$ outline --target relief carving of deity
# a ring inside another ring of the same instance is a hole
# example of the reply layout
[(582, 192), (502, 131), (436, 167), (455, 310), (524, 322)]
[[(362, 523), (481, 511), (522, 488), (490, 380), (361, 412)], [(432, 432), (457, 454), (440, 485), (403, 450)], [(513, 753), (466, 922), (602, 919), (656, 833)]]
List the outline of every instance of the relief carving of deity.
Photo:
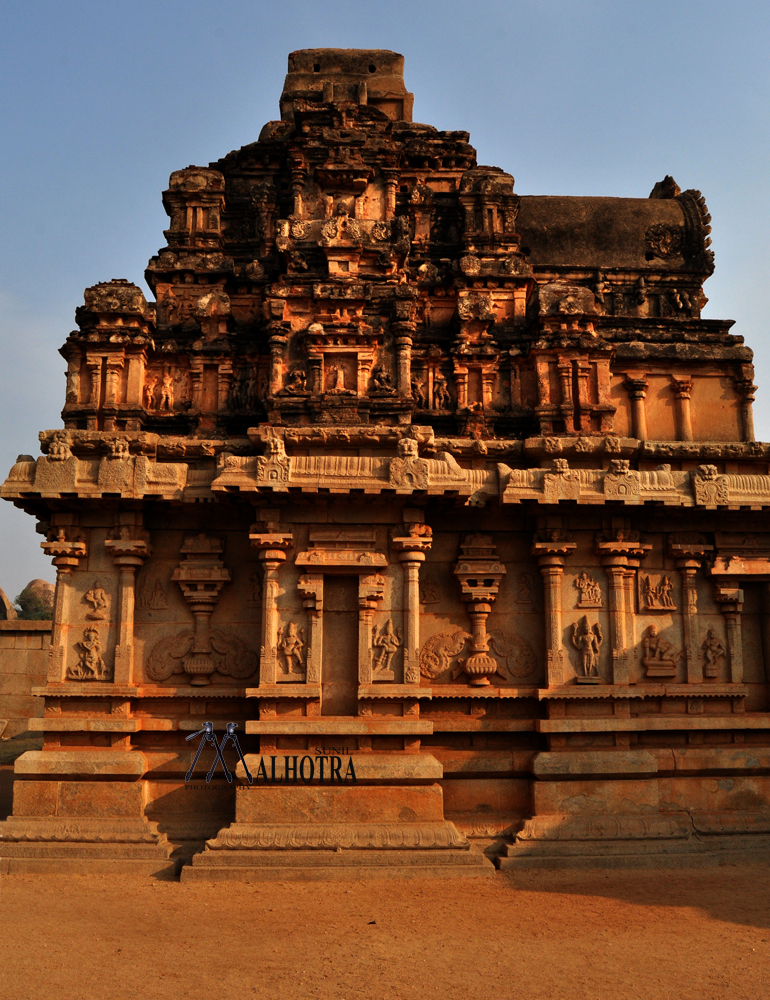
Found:
[(70, 667), (67, 672), (67, 680), (107, 680), (108, 669), (102, 654), (102, 649), (98, 631), (95, 626), (87, 626), (84, 631), (82, 640), (76, 644), (78, 650), (79, 660), (77, 664)]
[(376, 624), (373, 628), (373, 644), (374, 650), (373, 671), (375, 680), (393, 680), (395, 676), (391, 666), (394, 657), (397, 651), (403, 644), (401, 634), (394, 629), (392, 622), (389, 618), (386, 624), (380, 629)]
[(305, 647), (305, 629), (298, 629), (295, 622), (290, 621), (287, 626), (278, 629), (277, 653), (282, 663), (285, 674), (304, 677), (305, 669), (304, 651)]

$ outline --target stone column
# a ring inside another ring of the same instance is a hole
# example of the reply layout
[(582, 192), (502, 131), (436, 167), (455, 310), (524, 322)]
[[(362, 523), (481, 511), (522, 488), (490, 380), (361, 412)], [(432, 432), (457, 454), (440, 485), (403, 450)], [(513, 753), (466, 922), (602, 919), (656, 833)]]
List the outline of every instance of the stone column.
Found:
[(537, 557), (544, 583), (544, 595), (546, 635), (546, 688), (562, 687), (564, 683), (564, 667), (562, 605), (562, 585), (564, 561), (575, 549), (576, 543), (567, 540), (562, 531), (552, 531), (549, 538), (536, 538), (531, 553)]
[(456, 393), (457, 409), (460, 410), (467, 408), (468, 404), (468, 371), (467, 366), (461, 365), (455, 362), (454, 371), (455, 389)]
[(282, 388), (284, 365), (283, 360), (288, 338), (282, 331), (273, 331), (269, 339), (270, 357), (269, 391), (270, 395), (274, 395)]
[[(411, 398), (411, 354), (413, 342), (414, 324), (407, 322), (393, 322), (392, 327), (395, 339), (397, 359), (397, 387), (399, 396), (403, 398)], [(411, 302), (407, 303), (399, 303), (398, 305), (408, 304), (411, 311)]]
[(395, 217), (396, 203), (396, 195), (398, 183), (398, 170), (383, 170), (386, 187), (385, 212), (385, 220), (391, 220)]
[(578, 394), (579, 426), (575, 429), (584, 432), (591, 432), (591, 417), (592, 405), (589, 388), (592, 364), (588, 361), (578, 360), (576, 364)]
[(223, 410), (227, 407), (229, 394), (233, 371), (232, 361), (219, 362), (218, 368), (217, 403), (219, 412)]
[(761, 636), (764, 667), (764, 675), (766, 683), (770, 682), (770, 583), (765, 582), (761, 586), (761, 614), (760, 618), (761, 626)]
[(118, 621), (118, 640), (115, 650), (114, 683), (127, 685), (134, 682), (133, 669), (133, 653), (135, 594), (135, 573), (150, 553), (150, 547), (144, 539), (131, 536), (138, 534), (137, 529), (124, 525), (117, 539), (107, 539), (104, 546), (112, 555), (119, 574)]
[(755, 440), (753, 413), (754, 394), (758, 387), (752, 383), (751, 379), (736, 379), (734, 383), (737, 392), (740, 398), (741, 426), (742, 440), (749, 442)]
[(264, 577), (262, 601), (262, 627), (260, 661), (260, 685), (275, 685), (277, 676), (277, 641), (278, 619), (277, 602), (279, 591), (279, 582), (278, 569), (286, 559), (286, 553), (293, 543), (292, 533), (272, 529), (262, 533), (254, 526), (249, 536), (252, 547), (259, 551), (259, 557), (264, 565)]
[(626, 375), (625, 384), (631, 401), (632, 433), (635, 438), (642, 440), (647, 440), (647, 432), (645, 398), (648, 385), (647, 377)]
[(680, 575), (682, 586), (682, 611), (684, 643), (687, 673), (687, 683), (703, 683), (703, 663), (700, 650), (697, 603), (696, 574), (706, 553), (713, 551), (713, 546), (705, 544), (689, 544), (677, 542), (677, 535), (672, 535), (669, 541), (669, 552), (675, 559), (675, 563)]
[(693, 383), (692, 377), (672, 377), (676, 398), (678, 425), (677, 431), (679, 440), (692, 441), (693, 437), (690, 402)]
[(309, 622), (309, 637), (306, 660), (306, 683), (319, 684), (321, 679), (321, 669), (323, 657), (323, 576), (319, 574), (309, 574), (299, 577), (297, 589), (303, 600), (303, 607), (307, 610)]
[(572, 360), (568, 359), (559, 362), (557, 367), (560, 381), (561, 395), (560, 409), (566, 433), (571, 434), (575, 430), (580, 428), (575, 428), (574, 411), (575, 406), (573, 397), (572, 382), (573, 371)]
[(89, 387), (88, 406), (95, 409), (99, 407), (101, 391), (101, 381), (102, 357), (87, 356), (86, 366), (89, 374)]
[(714, 599), (721, 605), (721, 610), (726, 622), (727, 641), (730, 670), (730, 682), (736, 684), (743, 684), (743, 658), (741, 624), (741, 614), (743, 603), (743, 591), (735, 588), (718, 585)]
[(404, 683), (418, 685), (420, 680), (419, 663), (420, 638), (419, 633), (419, 568), (432, 544), (432, 536), (426, 532), (424, 535), (404, 536), (393, 539), (393, 547), (398, 552), (403, 568), (404, 620)]
[(65, 680), (66, 664), (66, 641), (69, 629), (69, 603), (71, 584), (71, 573), (78, 565), (80, 559), (86, 556), (86, 544), (80, 541), (68, 541), (66, 528), (60, 527), (55, 530), (56, 535), (55, 539), (41, 543), (41, 547), (52, 560), (57, 572), (52, 621), (51, 649), (49, 654), (48, 683), (61, 683)]
[(192, 410), (201, 411), (203, 404), (203, 380), (204, 368), (203, 359), (199, 357), (192, 357), (190, 363), (191, 395)]
[(490, 535), (469, 535), (462, 541), (459, 559), (453, 571), (461, 584), (462, 598), (468, 605), (468, 613), (471, 620), (473, 637), (470, 655), (465, 662), (463, 669), (471, 686), (483, 686), (491, 684), (489, 678), (498, 672), (498, 663), (488, 652), (489, 636), (486, 629), (486, 620), (491, 611), (491, 605), (496, 599), (500, 582), (506, 571), (498, 556)]
[(625, 533), (621, 530), (615, 533), (615, 538), (597, 541), (597, 550), (608, 576), (609, 586), (609, 603), (611, 630), (612, 683), (626, 685), (631, 681), (629, 667), (630, 625), (628, 618), (628, 592), (629, 562), (636, 566), (651, 548), (651, 544), (639, 542), (636, 538), (627, 538)]
[(118, 406), (119, 402), (119, 394), (121, 374), (124, 366), (125, 359), (122, 353), (118, 355), (111, 355), (106, 358), (106, 369), (104, 406), (113, 408)]

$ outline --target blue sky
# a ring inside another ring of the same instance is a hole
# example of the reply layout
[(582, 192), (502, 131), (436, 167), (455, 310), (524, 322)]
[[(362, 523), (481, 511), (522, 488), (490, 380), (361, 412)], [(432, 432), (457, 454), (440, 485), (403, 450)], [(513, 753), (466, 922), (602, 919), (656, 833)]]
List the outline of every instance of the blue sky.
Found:
[[(770, 128), (770, 7), (767, 3), (598, 0), (458, 3), (454, 0), (374, 3), (163, 0), (121, 2), (6, 0), (0, 9), (1, 184), (0, 299), (1, 392), (0, 475), (4, 476), (19, 453), (37, 454), (37, 430), (59, 426), (64, 396), (64, 364), (57, 352), (69, 331), (86, 285), (123, 276), (142, 285), (145, 262), (164, 243), (161, 195), (172, 169), (206, 163), (257, 138), (263, 122), (276, 118), (287, 55), (293, 49), (318, 46), (390, 48), (405, 54), (407, 87), (415, 93), (415, 119), (444, 128), (468, 129), (481, 161), (513, 172), (519, 194), (645, 196), (667, 172), (683, 187), (702, 189), (712, 215), (716, 273), (706, 284), (706, 316), (731, 318), (757, 356), (756, 436), (770, 440), (770, 354), (765, 317), (770, 278)], [(53, 580), (53, 569), (40, 551), (33, 520), (6, 503), (0, 505), (0, 584), (12, 598), (35, 575)]]

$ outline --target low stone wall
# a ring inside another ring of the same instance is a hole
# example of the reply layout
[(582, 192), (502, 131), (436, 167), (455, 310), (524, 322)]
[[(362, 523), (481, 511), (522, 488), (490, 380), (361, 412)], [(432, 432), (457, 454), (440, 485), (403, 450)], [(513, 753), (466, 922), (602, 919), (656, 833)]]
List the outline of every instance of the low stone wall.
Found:
[(51, 627), (51, 621), (25, 621), (17, 619), (8, 621), (0, 621), (0, 720), (8, 720), (4, 728), (0, 722), (1, 736), (6, 739), (27, 731), (29, 719), (43, 717), (43, 699), (32, 696), (32, 688), (46, 683)]

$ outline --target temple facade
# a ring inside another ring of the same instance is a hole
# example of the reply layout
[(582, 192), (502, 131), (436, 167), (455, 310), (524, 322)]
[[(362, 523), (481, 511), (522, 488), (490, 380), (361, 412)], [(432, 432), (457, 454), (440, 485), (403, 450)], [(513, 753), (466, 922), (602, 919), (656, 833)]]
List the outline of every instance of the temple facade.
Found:
[[(251, 143), (208, 166), (175, 170), (162, 197), (170, 225), (145, 274), (156, 301), (123, 279), (89, 287), (61, 353), (68, 364), (62, 428), (40, 433), (41, 457), (19, 456), (1, 495), (37, 518), (58, 577), (43, 717), (32, 721), (45, 743), (17, 760), (13, 814), (0, 828), (0, 865), (7, 871), (156, 871), (182, 865), (182, 879), (321, 877), (343, 873), (485, 875), (497, 866), (659, 862), (742, 853), (770, 843), (770, 474), (770, 446), (754, 441), (752, 353), (727, 322), (700, 317), (713, 260), (705, 198), (665, 177), (646, 198), (519, 196), (510, 172), (478, 163), (467, 133), (414, 123), (400, 56), (383, 50), (317, 50), (292, 52), (276, 120)], [(206, 721), (235, 777), (229, 783), (209, 746), (189, 773)]]

